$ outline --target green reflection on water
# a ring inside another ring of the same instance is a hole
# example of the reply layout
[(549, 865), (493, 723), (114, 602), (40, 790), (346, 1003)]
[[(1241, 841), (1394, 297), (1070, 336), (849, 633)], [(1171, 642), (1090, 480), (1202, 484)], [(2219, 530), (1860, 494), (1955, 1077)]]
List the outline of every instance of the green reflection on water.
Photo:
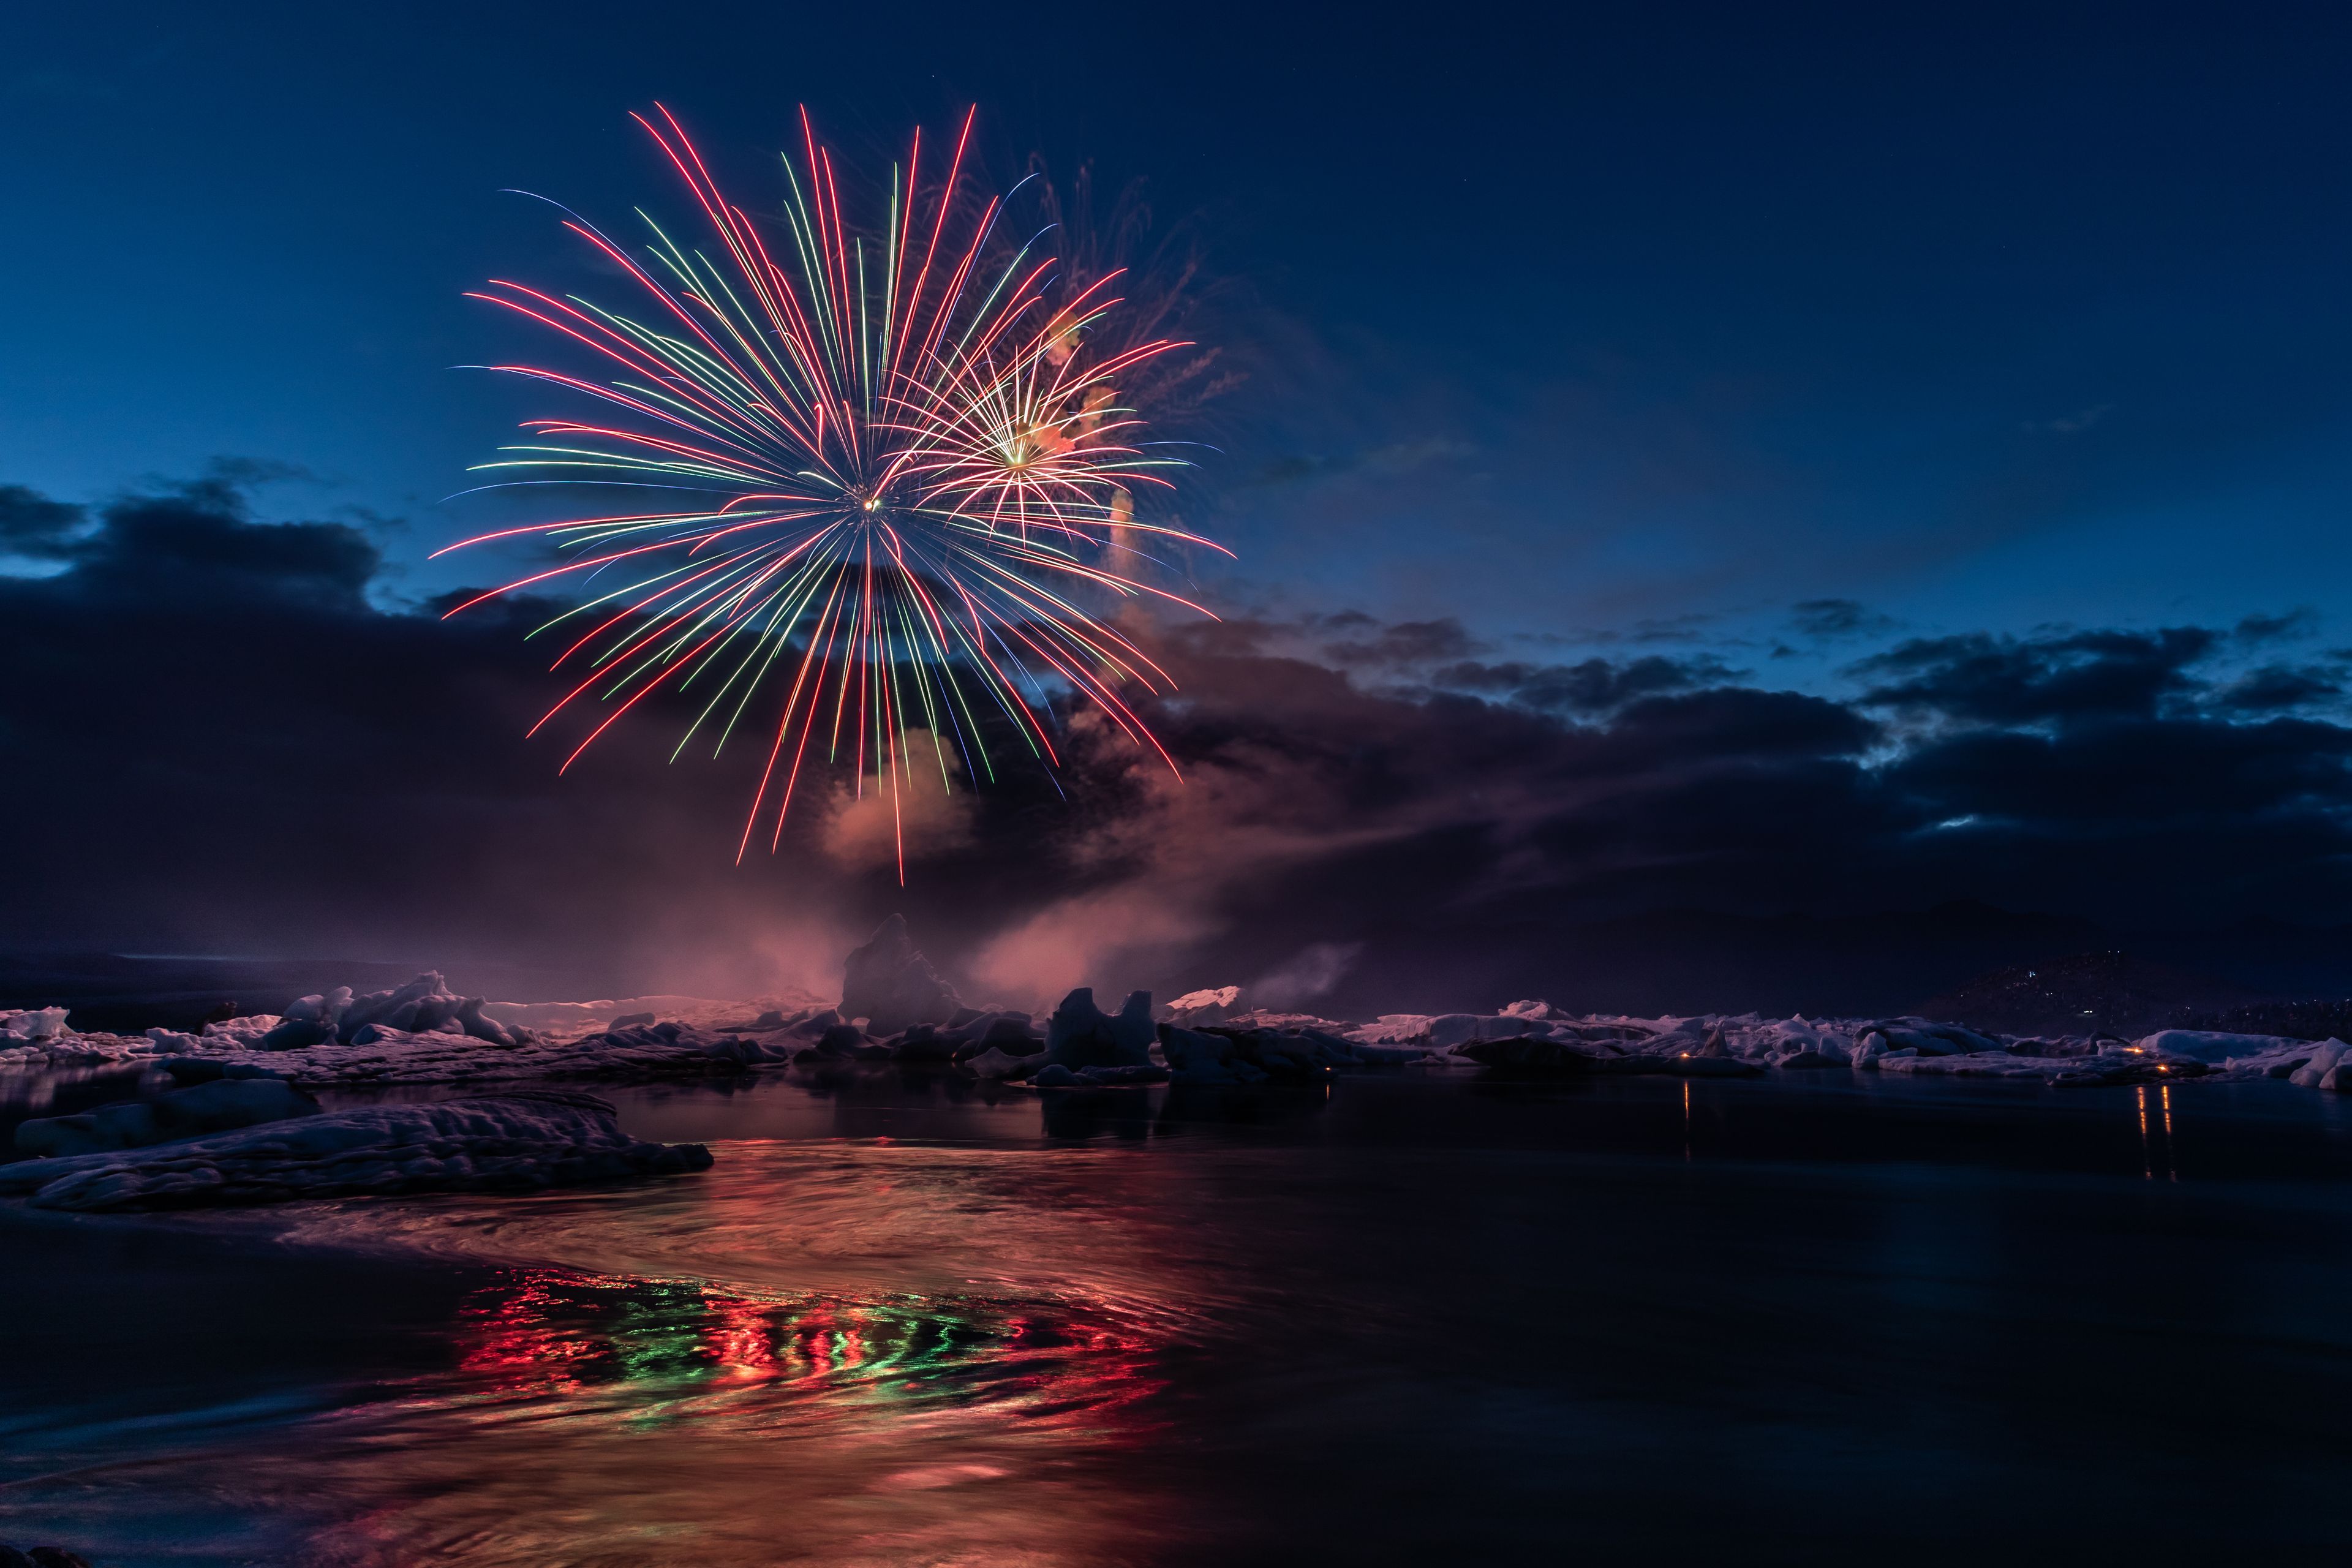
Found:
[(1015, 1303), (988, 1298), (901, 1294), (860, 1298), (808, 1294), (750, 1294), (693, 1280), (525, 1269), (488, 1289), (461, 1314), (458, 1360), (478, 1401), (566, 1400), (634, 1427), (659, 1426), (695, 1415), (757, 1425), (790, 1419), (812, 1407), (988, 1404), (1030, 1418), (1061, 1418), (1125, 1404), (1151, 1391), (1149, 1342), (1136, 1328), (1085, 1302)]

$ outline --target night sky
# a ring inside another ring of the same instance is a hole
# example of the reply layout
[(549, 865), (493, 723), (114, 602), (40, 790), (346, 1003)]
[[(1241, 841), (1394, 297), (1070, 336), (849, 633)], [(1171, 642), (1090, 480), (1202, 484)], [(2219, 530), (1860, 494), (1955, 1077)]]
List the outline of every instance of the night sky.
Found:
[[(1853, 922), (1968, 899), (2105, 933), (2352, 921), (2352, 603), (2351, 21), (2315, 6), (1652, 7), (1370, 10), (642, 7), (54, 6), (0, 30), (0, 189), (13, 242), (0, 255), (0, 738), (11, 759), (0, 945), (531, 964), (618, 991), (813, 979), (892, 907), (977, 994), (1246, 981), (1335, 1008), (1614, 1001), (1591, 933), (1646, 920), (1663, 973), (1695, 916)], [(493, 275), (574, 283), (584, 274), (536, 191), (611, 221), (680, 201), (626, 113), (669, 104), (746, 198), (768, 201), (801, 103), (838, 147), (874, 166), (974, 102), (989, 172), (1145, 182), (1156, 240), (1201, 261), (1190, 328), (1218, 345), (1231, 385), (1170, 434), (1202, 441), (1183, 516), (1239, 552), (1202, 584), (1226, 620), (1156, 632), (1184, 697), (1156, 715), (1191, 780), (1180, 789), (1077, 720), (1066, 800), (1035, 779), (937, 811), (901, 892), (854, 809), (814, 817), (777, 858), (731, 863), (745, 778), (729, 766), (669, 765), (658, 723), (556, 780), (559, 751), (521, 739), (552, 680), (521, 647), (522, 610), (444, 626), (432, 606), (491, 567), (425, 555), (508, 514), (457, 490), (542, 398), (468, 370), (521, 340), (462, 292)], [(1838, 1005), (1831, 978), (1773, 1002)]]

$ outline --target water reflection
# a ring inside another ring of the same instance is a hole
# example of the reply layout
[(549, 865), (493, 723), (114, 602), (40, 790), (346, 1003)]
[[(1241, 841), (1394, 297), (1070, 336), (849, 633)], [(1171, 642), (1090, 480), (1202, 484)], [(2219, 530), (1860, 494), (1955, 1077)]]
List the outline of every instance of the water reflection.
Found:
[(461, 1315), (459, 1370), (490, 1401), (530, 1399), (575, 1403), (583, 1413), (611, 1412), (635, 1426), (709, 1418), (755, 1430), (806, 1416), (809, 1401), (908, 1417), (924, 1407), (986, 1406), (1024, 1421), (1066, 1426), (1100, 1421), (1153, 1390), (1148, 1338), (1117, 1310), (1067, 1302), (1018, 1304), (986, 1299), (908, 1295), (863, 1300), (806, 1294), (772, 1299), (740, 1294), (708, 1283), (531, 1270), (488, 1292)]
[(2178, 1182), (2179, 1178), (2175, 1154), (2171, 1084), (2158, 1085), (2154, 1107), (2160, 1130), (2160, 1138), (2151, 1139), (2151, 1104), (2149, 1086), (2142, 1085), (2135, 1087), (2144, 1180), (2155, 1180), (2160, 1163), (2167, 1181)]
[[(800, 1561), (1093, 1563), (1136, 1556), (1164, 1533), (1142, 1457), (1170, 1356), (1190, 1353), (1214, 1293), (1192, 1281), (1200, 1260), (1151, 1222), (1153, 1202), (1183, 1202), (1192, 1184), (1115, 1143), (1059, 1151), (736, 1142), (707, 1178), (527, 1198), (318, 1205), (216, 1218), (225, 1234), (267, 1224), (274, 1235), (431, 1258), (490, 1279), (442, 1324), (441, 1370), (347, 1390), (334, 1407), (180, 1453), (53, 1446), (47, 1478), (0, 1489), (0, 1540), (12, 1509), (115, 1563), (760, 1564)], [(216, 1551), (142, 1552), (135, 1521), (165, 1516)]]
[[(0, 1519), (18, 1510), (120, 1561), (366, 1565), (446, 1562), (536, 1568), (572, 1563), (751, 1565), (799, 1561), (1097, 1563), (1138, 1550), (1138, 1449), (1153, 1426), (1141, 1409), (1162, 1385), (1157, 1346), (1140, 1321), (1112, 1303), (1060, 1299), (741, 1293), (703, 1281), (527, 1269), (484, 1289), (453, 1323), (450, 1372), (387, 1384), (332, 1415), (305, 1412), (242, 1443), (127, 1461), (96, 1451), (5, 1490)], [(138, 1539), (137, 1519), (163, 1514), (179, 1521), (172, 1546)]]
[(316, 1533), (310, 1549), (318, 1561), (513, 1564), (905, 1560), (1094, 1562), (1120, 1551), (1119, 1474), (1150, 1426), (1136, 1408), (1159, 1388), (1154, 1345), (1139, 1321), (1108, 1302), (911, 1295), (748, 1294), (700, 1281), (527, 1270), (490, 1289), (460, 1314), (457, 1373), (305, 1434), (325, 1487), (366, 1504), (355, 1516)]
[[(614, 1091), (634, 1131), (717, 1142), (719, 1163), (691, 1179), (520, 1197), (307, 1205), (109, 1226), (43, 1219), (33, 1280), (0, 1327), (32, 1352), (0, 1365), (0, 1539), (66, 1540), (112, 1568), (211, 1565), (956, 1563), (1552, 1561), (1564, 1534), (1596, 1561), (1748, 1561), (1759, 1540), (1801, 1543), (1814, 1562), (1914, 1556), (1922, 1517), (1979, 1561), (2028, 1538), (2089, 1559), (2265, 1529), (2294, 1542), (2334, 1538), (2344, 1398), (2349, 1142), (2329, 1100), (2271, 1083), (2079, 1095), (1806, 1078), (1804, 1081), (1521, 1085), (1367, 1079), (1313, 1093), (1192, 1089), (968, 1098), (895, 1079)], [(2173, 1132), (2193, 1117), (2198, 1182), (2138, 1183), (2175, 1169)], [(448, 1286), (398, 1311), (383, 1281), (411, 1275)], [(184, 1253), (141, 1260), (162, 1234), (191, 1240)], [(255, 1282), (233, 1295), (198, 1288), (230, 1273)], [(110, 1234), (120, 1256), (76, 1258)]]

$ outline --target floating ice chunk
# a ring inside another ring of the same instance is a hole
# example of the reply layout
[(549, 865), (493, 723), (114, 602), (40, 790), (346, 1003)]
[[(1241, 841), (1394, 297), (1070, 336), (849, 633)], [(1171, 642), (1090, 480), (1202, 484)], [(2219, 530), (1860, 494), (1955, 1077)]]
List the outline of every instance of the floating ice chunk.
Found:
[(1411, 1042), (1427, 1042), (1433, 1019), (1429, 1015), (1381, 1015), (1373, 1023), (1359, 1026), (1345, 1032), (1350, 1039), (1368, 1044), (1400, 1045)]
[(2223, 1033), (2168, 1028), (2136, 1040), (2136, 1047), (2147, 1053), (2185, 1057), (2210, 1063), (2220, 1063), (2232, 1057), (2252, 1057), (2302, 1043), (2282, 1037)]
[(322, 1044), (296, 1051), (213, 1047), (201, 1059), (234, 1068), (250, 1067), (309, 1086), (456, 1083), (528, 1080), (643, 1080), (737, 1073), (789, 1061), (796, 1041), (788, 1036), (750, 1037), (717, 1033), (669, 1022), (614, 1031), (558, 1045), (523, 1029), (521, 1044), (503, 1046), (465, 1035), (438, 1031), (411, 1032), (370, 1026), (373, 1037), (368, 1044)]
[[(682, 994), (660, 994), (614, 999), (531, 1003), (485, 1001), (480, 1010), (485, 1018), (509, 1026), (567, 1038), (611, 1028), (621, 1017), (651, 1012), (656, 1020), (670, 1020), (709, 1026), (729, 1018), (749, 1018), (757, 1015), (761, 1005)], [(815, 999), (800, 995), (778, 1013), (800, 1011), (814, 1005)]]
[(2323, 1079), (2337, 1068), (2348, 1051), (2345, 1042), (2332, 1038), (2310, 1046), (2310, 1054), (2305, 1065), (2291, 1073), (2290, 1081), (2302, 1087), (2318, 1087)]
[(81, 1113), (25, 1121), (16, 1130), (16, 1149), (27, 1155), (70, 1156), (102, 1151), (127, 1150), (320, 1112), (318, 1101), (281, 1080), (263, 1078), (232, 1081), (225, 1079), (142, 1100), (125, 1101)]
[(1471, 1040), (1459, 1047), (1457, 1054), (1492, 1070), (1533, 1075), (1588, 1075), (1599, 1070), (1602, 1057), (1584, 1047), (1547, 1038), (1525, 1037)]
[(80, 1034), (69, 1031), (43, 1039), (30, 1041), (0, 1033), (0, 1067), (95, 1068), (151, 1059), (156, 1044), (142, 1036), (126, 1037), (105, 1033)]
[(701, 1145), (664, 1145), (631, 1139), (618, 1129), (611, 1104), (589, 1096), (549, 1090), (521, 1090), (478, 1098), (385, 1105), (299, 1118), (176, 1143), (0, 1166), (0, 1194), (30, 1194), (34, 1206), (87, 1211), (458, 1191), (528, 1190), (709, 1168), (711, 1157)]
[(999, 1049), (1015, 1058), (1042, 1054), (1045, 1040), (1029, 1014), (1010, 1010), (980, 1014), (942, 1033), (941, 1037), (955, 1043), (951, 1058), (960, 1062), (977, 1057), (991, 1049)]
[(1048, 1019), (1045, 1051), (1048, 1062), (1070, 1068), (1146, 1066), (1155, 1037), (1150, 992), (1130, 992), (1118, 1015), (1105, 1015), (1095, 1003), (1091, 987), (1080, 987), (1071, 991)]
[(1923, 1057), (2005, 1051), (2002, 1042), (1959, 1026), (1933, 1022), (1914, 1016), (1866, 1024), (1856, 1035), (1856, 1047), (1865, 1048), (1873, 1036), (1883, 1039), (1888, 1051), (1909, 1049)]
[(1474, 1040), (1528, 1037), (1553, 1037), (1561, 1032), (1559, 1026), (1528, 1016), (1505, 1013), (1500, 1015), (1452, 1014), (1429, 1017), (1424, 1037), (1434, 1049), (1456, 1047)]
[(43, 1041), (70, 1037), (73, 1032), (67, 1025), (68, 1009), (60, 1005), (37, 1009), (0, 1011), (0, 1038), (15, 1043)]
[[(1162, 1023), (1158, 1029), (1159, 1049), (1174, 1082), (1181, 1084), (1234, 1083), (1244, 1080), (1228, 1061), (1235, 1047), (1230, 1037), (1196, 1031), (1172, 1023)], [(1252, 1078), (1262, 1078), (1264, 1073), (1252, 1069)]]
[(1029, 1055), (1016, 1057), (992, 1046), (979, 1056), (968, 1059), (964, 1065), (977, 1076), (984, 1079), (999, 1079), (1023, 1077), (1045, 1065), (1045, 1053), (1041, 1051)]
[(1192, 1027), (1224, 1022), (1241, 1012), (1242, 987), (1230, 985), (1194, 991), (1180, 996), (1167, 1005), (1165, 1021), (1181, 1027)]

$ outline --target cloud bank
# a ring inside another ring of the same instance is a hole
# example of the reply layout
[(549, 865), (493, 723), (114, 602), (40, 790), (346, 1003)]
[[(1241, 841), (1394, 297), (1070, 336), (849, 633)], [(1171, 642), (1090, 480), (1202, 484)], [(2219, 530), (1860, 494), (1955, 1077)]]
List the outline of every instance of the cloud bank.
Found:
[(1184, 771), (1181, 781), (1081, 711), (1068, 716), (1068, 770), (910, 798), (909, 888), (898, 888), (894, 837), (872, 792), (818, 794), (777, 855), (733, 862), (748, 759), (669, 762), (658, 721), (604, 742), (560, 780), (561, 745), (521, 739), (551, 692), (520, 606), (444, 621), (371, 599), (383, 563), (365, 531), (336, 521), (259, 522), (243, 491), (219, 477), (83, 508), (0, 487), (0, 550), (42, 574), (0, 577), (0, 727), (13, 781), (0, 941), (12, 946), (520, 963), (581, 985), (666, 989), (817, 983), (882, 913), (903, 907), (931, 952), (978, 993), (1030, 1001), (1071, 984), (1179, 985), (1255, 981), (1315, 1005), (1360, 1012), (1595, 990), (1594, 922), (1656, 921), (1671, 910), (1822, 920), (1970, 899), (2126, 927), (2352, 920), (2352, 734), (2340, 708), (2352, 656), (2309, 647), (2313, 627), (2293, 616), (2206, 626), (1885, 638), (1892, 626), (1846, 600), (1797, 605), (1809, 630), (1857, 641), (1839, 690), (1778, 691), (1708, 652), (1546, 663), (1498, 656), (1475, 625), (1321, 616), (1149, 628), (1181, 688), (1152, 717)]

